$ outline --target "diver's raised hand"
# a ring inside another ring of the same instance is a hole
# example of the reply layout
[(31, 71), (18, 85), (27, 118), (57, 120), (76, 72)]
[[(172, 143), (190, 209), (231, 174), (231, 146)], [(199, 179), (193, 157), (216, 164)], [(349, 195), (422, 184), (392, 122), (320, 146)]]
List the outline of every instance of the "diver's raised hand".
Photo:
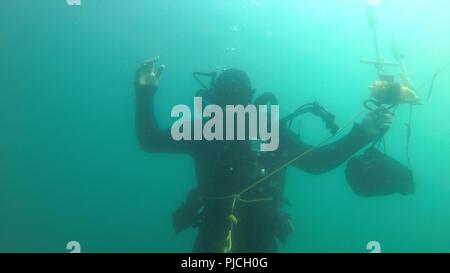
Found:
[(159, 60), (159, 56), (158, 56), (143, 62), (138, 69), (136, 75), (135, 83), (137, 87), (153, 87), (157, 88), (159, 85), (160, 80), (162, 72), (164, 71), (165, 67), (166, 66), (162, 65), (155, 71), (154, 69), (155, 63)]
[(380, 137), (388, 131), (392, 123), (393, 114), (385, 108), (380, 107), (372, 111), (366, 115), (361, 124), (362, 128), (370, 138), (375, 139)]

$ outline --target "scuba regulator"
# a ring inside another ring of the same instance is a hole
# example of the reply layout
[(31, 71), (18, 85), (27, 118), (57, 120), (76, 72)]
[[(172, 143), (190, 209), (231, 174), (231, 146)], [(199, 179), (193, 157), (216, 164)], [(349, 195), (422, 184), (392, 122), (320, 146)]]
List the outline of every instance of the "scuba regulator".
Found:
[(324, 108), (316, 101), (312, 103), (305, 104), (300, 107), (295, 111), (281, 120), (280, 123), (288, 128), (291, 128), (292, 120), (301, 115), (306, 113), (310, 113), (321, 118), (325, 125), (332, 135), (335, 135), (339, 130), (339, 126), (335, 122), (335, 115), (329, 112)]

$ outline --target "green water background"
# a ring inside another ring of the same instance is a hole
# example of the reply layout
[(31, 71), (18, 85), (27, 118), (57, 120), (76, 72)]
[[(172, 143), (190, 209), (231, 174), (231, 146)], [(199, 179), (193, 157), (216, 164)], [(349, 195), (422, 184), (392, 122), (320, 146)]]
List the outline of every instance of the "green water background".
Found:
[[(193, 163), (189, 156), (148, 154), (139, 149), (134, 130), (134, 93), (132, 83), (137, 65), (145, 59), (158, 54), (167, 67), (156, 97), (156, 108), (160, 125), (165, 128), (171, 126), (170, 110), (176, 104), (190, 104), (198, 87), (191, 77), (191, 72), (233, 67), (246, 70), (258, 92), (274, 91), (279, 99), (283, 115), (302, 104), (316, 99), (337, 115), (337, 122), (342, 125), (362, 109), (361, 102), (369, 96), (367, 87), (376, 77), (374, 68), (359, 64), (360, 59), (374, 57), (372, 38), (367, 25), (365, 0), (305, 0), (293, 1), (213, 0), (167, 1), (81, 0), (81, 6), (68, 6), (64, 0), (41, 1), (5, 0), (0, 5), (0, 252), (64, 252), (67, 241), (79, 241), (84, 252), (190, 252), (195, 233), (192, 229), (176, 237), (171, 227), (171, 214), (195, 182)], [(314, 176), (289, 167), (286, 197), (293, 205), (290, 211), (296, 231), (282, 252), (366, 252), (366, 242), (377, 240), (385, 252), (450, 252), (450, 121), (450, 70), (446, 70), (436, 81), (434, 95), (429, 103), (414, 112), (411, 156), (417, 191), (414, 196), (356, 197), (345, 182), (343, 166), (324, 175)], [(411, 77), (418, 85), (428, 81), (435, 71), (450, 61), (450, 0), (385, 0), (379, 8), (382, 49), (386, 58), (391, 59), (390, 42), (394, 37), (403, 45)], [(408, 107), (400, 107), (387, 138), (388, 154), (405, 163), (405, 147)], [(304, 117), (302, 123), (304, 141), (314, 144), (329, 135), (321, 122), (312, 117)], [(419, 91), (419, 95), (426, 96), (426, 88)]]

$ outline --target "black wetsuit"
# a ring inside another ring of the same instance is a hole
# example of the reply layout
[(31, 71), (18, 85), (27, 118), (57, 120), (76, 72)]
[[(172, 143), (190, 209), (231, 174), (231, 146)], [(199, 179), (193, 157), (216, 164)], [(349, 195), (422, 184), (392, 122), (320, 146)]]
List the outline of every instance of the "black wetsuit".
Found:
[[(202, 220), (194, 247), (194, 252), (220, 252), (224, 250), (225, 240), (229, 226), (229, 217), (231, 205), (231, 199), (219, 200), (208, 200), (208, 197), (226, 196), (239, 192), (262, 176), (270, 172), (305, 151), (312, 146), (303, 143), (293, 132), (286, 128), (280, 128), (280, 142), (279, 147), (276, 151), (259, 153), (251, 150), (251, 141), (176, 141), (171, 137), (170, 130), (162, 130), (158, 127), (154, 112), (154, 88), (144, 88), (136, 87), (136, 126), (138, 139), (142, 149), (149, 152), (172, 153), (189, 153), (194, 160), (200, 195), (206, 198), (202, 215)], [(235, 212), (238, 221), (233, 230), (233, 252), (276, 252), (275, 236), (279, 227), (279, 209), (282, 203), (285, 180), (285, 168), (244, 195), (244, 199), (254, 199), (272, 197), (273, 201), (250, 203), (238, 202)], [(356, 122), (351, 132), (336, 142), (319, 148), (294, 162), (293, 166), (312, 174), (320, 174), (328, 171), (338, 166), (363, 147), (371, 142)]]

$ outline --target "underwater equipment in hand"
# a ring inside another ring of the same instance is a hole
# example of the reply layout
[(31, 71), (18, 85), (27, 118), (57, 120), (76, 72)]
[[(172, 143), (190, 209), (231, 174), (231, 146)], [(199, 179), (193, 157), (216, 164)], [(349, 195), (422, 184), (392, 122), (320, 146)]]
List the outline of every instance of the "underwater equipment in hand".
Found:
[[(372, 99), (370, 101), (378, 106), (387, 105), (393, 107), (400, 104), (420, 104), (421, 99), (417, 95), (415, 89), (408, 76), (406, 66), (404, 62), (405, 56), (401, 50), (397, 42), (394, 40), (392, 44), (392, 48), (396, 61), (389, 61), (385, 60), (381, 52), (378, 33), (378, 19), (376, 15), (375, 5), (368, 5), (368, 16), (369, 26), (373, 33), (376, 55), (375, 60), (361, 60), (361, 63), (366, 64), (374, 65), (377, 71), (378, 78), (369, 88)], [(386, 68), (388, 66), (400, 68), (400, 78), (402, 82), (396, 82), (394, 75), (386, 74)]]
[(413, 90), (405, 85), (395, 82), (394, 77), (387, 75), (382, 75), (379, 79), (374, 81), (373, 85), (369, 87), (371, 91), (371, 96), (376, 100), (374, 101), (378, 106), (385, 105), (395, 106), (399, 104), (420, 104), (420, 99)]
[(410, 169), (394, 159), (383, 153), (374, 147), (370, 147), (361, 155), (352, 157), (348, 162), (345, 172), (347, 181), (354, 193), (360, 196), (378, 196), (398, 193), (404, 195), (413, 194), (415, 190), (413, 175)]
[[(368, 5), (368, 16), (369, 26), (373, 33), (376, 53), (376, 60), (362, 60), (361, 63), (375, 65), (377, 72), (378, 78), (369, 88), (372, 98), (367, 100), (362, 104), (369, 110), (375, 110), (374, 106), (378, 108), (382, 107), (396, 110), (397, 106), (403, 104), (410, 104), (409, 122), (406, 124), (407, 128), (407, 133), (406, 154), (408, 162), (408, 167), (395, 160), (384, 153), (380, 152), (376, 147), (380, 142), (384, 143), (384, 134), (374, 141), (372, 146), (361, 155), (354, 156), (347, 162), (346, 171), (346, 178), (348, 183), (354, 192), (361, 196), (374, 196), (391, 194), (395, 193), (406, 194), (410, 194), (414, 193), (414, 184), (412, 172), (410, 168), (409, 147), (411, 132), (412, 109), (414, 105), (420, 104), (421, 99), (417, 96), (414, 86), (409, 79), (405, 63), (404, 64), (405, 54), (401, 51), (397, 42), (393, 40), (392, 49), (396, 61), (386, 61), (382, 56), (379, 43), (378, 30), (378, 20), (374, 5)], [(386, 74), (386, 66), (396, 67), (400, 69), (400, 76), (401, 82), (397, 82), (394, 75)]]

